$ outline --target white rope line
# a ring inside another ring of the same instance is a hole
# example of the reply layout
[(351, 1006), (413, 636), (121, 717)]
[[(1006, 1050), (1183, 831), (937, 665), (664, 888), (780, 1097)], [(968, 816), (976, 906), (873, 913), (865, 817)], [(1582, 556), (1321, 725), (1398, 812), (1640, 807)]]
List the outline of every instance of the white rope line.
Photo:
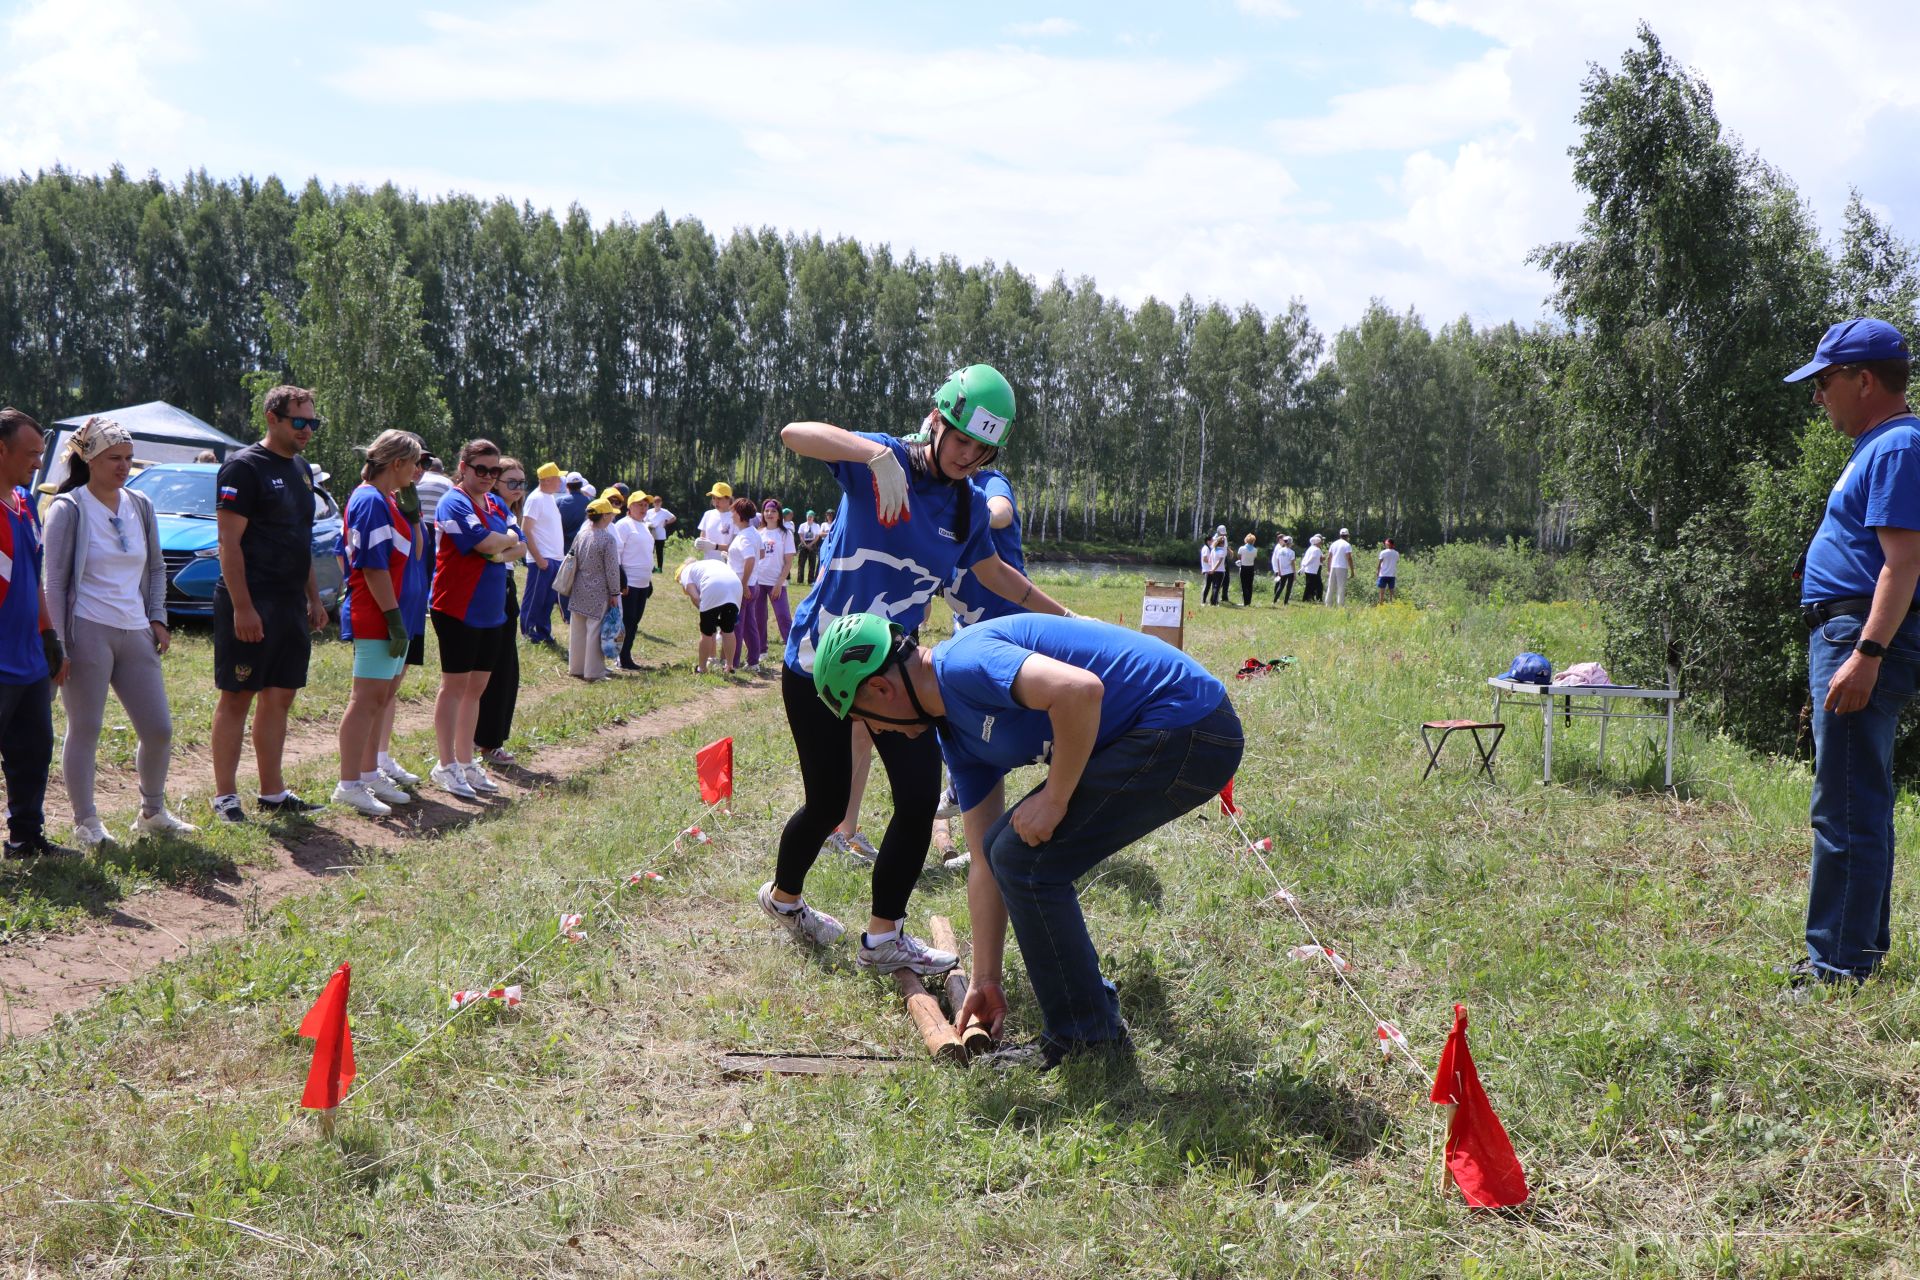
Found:
[[(1347, 991), (1375, 1022), (1376, 1028), (1391, 1027), (1404, 1033), (1399, 1023), (1383, 1018), (1334, 959), (1332, 950), (1324, 944), (1299, 906), (1294, 894), (1287, 889), (1240, 821), (1237, 806), (1223, 806), (1241, 842), (1242, 851), (1252, 855), (1275, 888), (1275, 898), (1286, 906), (1306, 933), (1321, 958)], [(1410, 1068), (1424, 1080), (1432, 1075), (1403, 1039), (1380, 1039), (1380, 1043), (1401, 1052)]]

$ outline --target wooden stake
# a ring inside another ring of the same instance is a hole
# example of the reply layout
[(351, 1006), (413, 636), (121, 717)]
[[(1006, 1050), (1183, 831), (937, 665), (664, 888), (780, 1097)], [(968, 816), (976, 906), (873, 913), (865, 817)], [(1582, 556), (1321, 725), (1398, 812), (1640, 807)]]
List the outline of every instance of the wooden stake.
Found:
[(964, 1061), (965, 1053), (960, 1039), (942, 1012), (937, 1002), (917, 976), (909, 970), (902, 969), (893, 971), (892, 976), (904, 999), (908, 1010), (931, 1056), (937, 1060), (958, 1062)]
[[(969, 989), (969, 979), (963, 966), (957, 964), (945, 977), (945, 990), (952, 1015), (957, 1020), (964, 1005)], [(931, 939), (936, 948), (961, 954), (961, 949), (951, 921), (943, 916), (933, 916), (928, 919)], [(962, 1047), (969, 1058), (992, 1050), (994, 1046), (991, 1036), (985, 1027), (976, 1023), (961, 1033)]]

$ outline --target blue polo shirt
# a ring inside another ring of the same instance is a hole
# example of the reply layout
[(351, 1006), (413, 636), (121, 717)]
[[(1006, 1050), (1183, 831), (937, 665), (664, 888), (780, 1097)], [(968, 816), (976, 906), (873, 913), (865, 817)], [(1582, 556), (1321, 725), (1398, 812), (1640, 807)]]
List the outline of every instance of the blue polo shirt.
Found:
[[(946, 594), (958, 628), (1023, 611), (1022, 607), (986, 587), (970, 571), (970, 566), (963, 565), (957, 570), (954, 584)], [(1001, 471), (984, 468), (974, 475), (972, 482), (987, 499), (1004, 498), (1014, 509), (1013, 522), (1006, 528), (989, 528), (989, 536), (1000, 559), (1018, 571), (1025, 572), (1019, 511), (1010, 482)]]
[(1872, 596), (1886, 559), (1875, 530), (1885, 527), (1920, 531), (1920, 419), (1908, 413), (1886, 422), (1857, 438), (1849, 461), (1831, 490), (1824, 517), (1807, 551), (1801, 589), (1801, 603)]
[(1224, 684), (1188, 655), (1158, 639), (1095, 620), (1023, 613), (968, 626), (933, 651), (934, 672), (946, 711), (938, 736), (962, 809), (972, 809), (1013, 768), (1050, 760), (1053, 727), (1046, 712), (1023, 707), (1014, 700), (1013, 683), (1023, 664), (1035, 653), (1090, 672), (1105, 686), (1095, 752), (1136, 729), (1184, 729), (1210, 714), (1227, 694)]

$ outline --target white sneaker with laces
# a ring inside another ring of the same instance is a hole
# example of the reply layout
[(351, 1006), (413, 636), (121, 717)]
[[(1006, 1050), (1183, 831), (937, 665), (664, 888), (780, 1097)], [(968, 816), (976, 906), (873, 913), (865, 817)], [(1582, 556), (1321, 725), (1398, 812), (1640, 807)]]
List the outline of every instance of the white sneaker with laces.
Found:
[(381, 775), (372, 781), (363, 780), (362, 784), (374, 798), (390, 806), (410, 804), (413, 799), (412, 794), (385, 776)]
[(868, 946), (864, 933), (855, 963), (862, 968), (881, 974), (906, 969), (921, 975), (940, 974), (952, 969), (957, 963), (958, 955), (931, 947), (902, 930), (895, 937), (875, 946)]
[(158, 834), (181, 836), (196, 833), (198, 828), (174, 815), (163, 806), (153, 814), (140, 814), (132, 825), (131, 832), (135, 838)]
[(449, 766), (436, 764), (430, 770), (430, 779), (435, 785), (456, 796), (467, 799), (478, 799), (477, 793), (468, 785), (464, 772), (457, 763)]
[(421, 776), (411, 772), (397, 762), (379, 766), (379, 771), (386, 779), (399, 786), (414, 786), (420, 784), (423, 780)]
[(474, 791), (497, 795), (501, 789), (486, 771), (483, 765), (476, 761), (475, 762), (457, 765), (463, 772), (467, 783)]
[(802, 900), (796, 910), (783, 910), (773, 897), (773, 883), (769, 881), (762, 885), (758, 893), (758, 900), (764, 911), (775, 919), (796, 938), (817, 946), (826, 946), (838, 941), (844, 935), (844, 927), (834, 918), (811, 908)]
[(941, 793), (939, 804), (934, 815), (936, 819), (947, 819), (957, 816), (961, 813), (956, 790), (949, 781)]
[(344, 805), (368, 816), (375, 817), (389, 816), (392, 812), (391, 808), (373, 795), (366, 784), (358, 781), (349, 782), (343, 781), (337, 784), (330, 797), (332, 802)]
[(97, 816), (75, 823), (75, 834), (76, 842), (80, 847), (91, 849), (112, 839), (106, 830), (102, 821)]
[(847, 840), (851, 853), (862, 862), (871, 863), (878, 858), (878, 850), (861, 831), (856, 830)]

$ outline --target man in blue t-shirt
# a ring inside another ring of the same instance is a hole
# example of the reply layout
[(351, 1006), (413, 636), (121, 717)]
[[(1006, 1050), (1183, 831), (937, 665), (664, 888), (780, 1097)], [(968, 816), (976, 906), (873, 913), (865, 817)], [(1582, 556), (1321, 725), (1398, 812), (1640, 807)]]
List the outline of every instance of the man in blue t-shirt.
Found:
[[(1039, 1047), (1046, 1068), (1077, 1052), (1129, 1046), (1114, 987), (1105, 981), (1076, 896), (1074, 882), (1112, 854), (1214, 797), (1232, 777), (1243, 751), (1242, 729), (1222, 683), (1187, 655), (1159, 640), (1089, 619), (1020, 614), (969, 626), (935, 649), (917, 645), (897, 625), (870, 613), (843, 617), (824, 632), (815, 657), (814, 687), (836, 715), (860, 718), (870, 730), (917, 737), (934, 728), (965, 812), (969, 845), (982, 852), (969, 875), (969, 907), (973, 925), (974, 985), (955, 1023), (982, 1022), (997, 1037), (1007, 1009), (1001, 981), (1006, 924), (1012, 923), (1044, 1021)], [(1047, 765), (1046, 781), (1005, 811), (1003, 778), (1028, 763)]]
[(1806, 553), (1801, 596), (1803, 618), (1810, 629), (1809, 668), (1816, 770), (1811, 806), (1813, 841), (1805, 956), (1787, 969), (1796, 990), (1811, 982), (1860, 982), (1872, 975), (1890, 946), (1890, 898), (1893, 869), (1893, 748), (1899, 715), (1920, 682), (1920, 447), (1920, 421), (1905, 402), (1912, 360), (1907, 342), (1892, 325), (1858, 317), (1830, 327), (1811, 361), (1783, 381), (1813, 383), (1813, 402), (1824, 409), (1835, 428), (1856, 442), (1848, 462), (1833, 486), (1822, 521)]
[(0, 409), (0, 525), (0, 764), (4, 765), (8, 819), (4, 857), (19, 858), (69, 852), (48, 842), (44, 834), (44, 799), (53, 749), (52, 688), (66, 678), (66, 660), (46, 607), (40, 572), (40, 531), (29, 487), (40, 467), (45, 442), (36, 420), (16, 408)]

